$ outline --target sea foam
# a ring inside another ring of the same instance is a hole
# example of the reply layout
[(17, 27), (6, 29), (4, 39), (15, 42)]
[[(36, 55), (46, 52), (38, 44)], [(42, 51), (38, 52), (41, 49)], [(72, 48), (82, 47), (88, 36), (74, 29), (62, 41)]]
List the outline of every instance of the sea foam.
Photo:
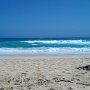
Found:
[(82, 54), (86, 55), (90, 54), (90, 48), (31, 48), (27, 49), (13, 48), (0, 48), (0, 55), (82, 55)]
[(35, 40), (31, 41), (27, 40), (29, 41), (22, 41), (20, 42), (33, 43), (38, 43), (51, 44), (90, 44), (90, 41), (84, 40)]

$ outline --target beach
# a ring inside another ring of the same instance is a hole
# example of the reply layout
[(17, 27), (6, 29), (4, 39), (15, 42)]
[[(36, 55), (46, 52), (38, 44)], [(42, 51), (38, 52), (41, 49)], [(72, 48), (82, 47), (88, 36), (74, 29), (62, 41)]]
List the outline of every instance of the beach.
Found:
[(77, 67), (88, 65), (90, 64), (90, 56), (75, 56), (72, 55), (68, 56), (0, 56), (0, 90), (90, 90), (90, 71), (88, 70), (77, 69)]

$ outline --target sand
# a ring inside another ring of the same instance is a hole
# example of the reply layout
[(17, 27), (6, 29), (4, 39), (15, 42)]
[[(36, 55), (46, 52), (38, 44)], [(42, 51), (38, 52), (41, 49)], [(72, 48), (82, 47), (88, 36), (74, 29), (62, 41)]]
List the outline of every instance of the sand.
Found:
[(86, 70), (78, 69), (76, 69), (77, 67), (82, 66), (89, 65), (90, 63), (90, 57), (84, 56), (76, 57), (78, 56), (74, 56), (66, 57), (68, 56), (63, 57), (59, 56), (30, 56), (26, 57), (26, 56), (21, 57), (17, 56), (19, 57), (11, 56), (13, 57), (7, 56), (1, 56), (0, 59), (0, 90), (90, 90), (90, 71)]

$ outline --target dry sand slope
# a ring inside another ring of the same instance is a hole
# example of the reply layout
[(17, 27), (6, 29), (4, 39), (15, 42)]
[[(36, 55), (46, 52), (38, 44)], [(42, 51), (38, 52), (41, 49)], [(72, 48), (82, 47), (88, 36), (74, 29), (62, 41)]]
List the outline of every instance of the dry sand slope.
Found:
[(78, 69), (75, 68), (77, 67), (90, 64), (90, 57), (60, 57), (56, 56), (58, 57), (51, 56), (53, 57), (47, 56), (48, 57), (41, 56), (43, 57), (38, 56), (34, 57), (0, 57), (0, 90), (90, 90), (90, 71)]

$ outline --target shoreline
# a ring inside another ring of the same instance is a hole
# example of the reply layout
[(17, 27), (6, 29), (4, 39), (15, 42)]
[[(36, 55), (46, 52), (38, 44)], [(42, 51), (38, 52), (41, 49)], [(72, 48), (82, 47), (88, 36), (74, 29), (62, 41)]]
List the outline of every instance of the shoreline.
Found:
[(90, 58), (90, 55), (84, 55), (86, 54), (82, 55), (81, 54), (79, 55), (0, 55), (0, 59), (2, 57), (41, 57), (41, 58), (45, 57), (49, 58), (47, 57), (54, 57), (58, 58), (56, 57), (67, 58), (73, 58), (71, 57), (76, 58), (80, 58), (81, 56), (81, 58), (85, 57), (88, 58), (86, 57)]

